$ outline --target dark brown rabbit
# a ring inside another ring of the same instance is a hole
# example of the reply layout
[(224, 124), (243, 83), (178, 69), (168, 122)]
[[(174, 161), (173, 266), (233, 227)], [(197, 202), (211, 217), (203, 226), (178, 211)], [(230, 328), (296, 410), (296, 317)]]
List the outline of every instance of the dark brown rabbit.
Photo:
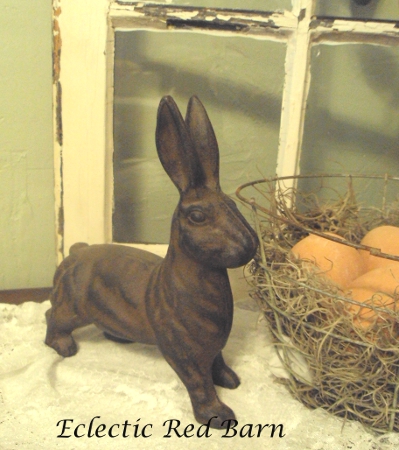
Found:
[(145, 343), (157, 345), (167, 361), (176, 372), (186, 387), (190, 396), (196, 420), (206, 424), (212, 417), (211, 426), (217, 428), (226, 426), (225, 420), (234, 418), (234, 412), (219, 400), (214, 384), (235, 389), (239, 384), (238, 376), (224, 362), (221, 351), (225, 345), (232, 327), (233, 309), (232, 295), (226, 269), (244, 265), (254, 256), (258, 242), (256, 235), (230, 198), (222, 192), (219, 183), (219, 152), (214, 132), (204, 107), (195, 95), (189, 101), (185, 122), (172, 98), (166, 95), (160, 102), (157, 119), (156, 140), (158, 155), (165, 170), (179, 191), (180, 199), (172, 220), (170, 244), (165, 259), (144, 251), (121, 245), (108, 244), (98, 245), (76, 244), (71, 247), (70, 254), (59, 266), (54, 277), (54, 286), (51, 298), (52, 307), (46, 312), (47, 326), (46, 343), (64, 357), (71, 356), (77, 352), (77, 346), (71, 334), (74, 329), (92, 323), (98, 326), (111, 339)]

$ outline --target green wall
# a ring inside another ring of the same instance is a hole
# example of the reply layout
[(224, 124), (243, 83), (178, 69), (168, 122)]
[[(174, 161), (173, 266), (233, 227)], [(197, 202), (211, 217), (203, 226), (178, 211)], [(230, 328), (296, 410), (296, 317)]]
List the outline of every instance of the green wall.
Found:
[(52, 63), (51, 0), (0, 0), (0, 289), (12, 289), (49, 286), (56, 265), (53, 175), (52, 122)]

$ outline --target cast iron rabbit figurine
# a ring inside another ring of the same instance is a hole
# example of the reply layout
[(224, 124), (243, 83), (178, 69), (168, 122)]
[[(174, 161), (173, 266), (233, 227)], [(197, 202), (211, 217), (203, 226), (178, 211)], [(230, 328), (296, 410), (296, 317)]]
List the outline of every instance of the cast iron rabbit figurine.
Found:
[(219, 151), (214, 131), (202, 103), (194, 95), (189, 102), (185, 121), (182, 117), (174, 100), (167, 95), (160, 102), (157, 119), (156, 140), (158, 155), (165, 170), (179, 191), (180, 199), (172, 220), (170, 244), (165, 259), (148, 252), (121, 245), (110, 244), (90, 245), (80, 243), (72, 245), (69, 256), (60, 264), (55, 274), (50, 309), (46, 312), (47, 326), (46, 343), (64, 357), (73, 356), (78, 350), (71, 333), (74, 329), (94, 322), (111, 339), (145, 343), (157, 345), (167, 361), (176, 372), (188, 390), (196, 419), (200, 423), (207, 423), (212, 417), (211, 426), (219, 429), (228, 425), (222, 421), (235, 418), (233, 411), (218, 399), (214, 384), (235, 389), (239, 384), (238, 376), (224, 362), (221, 351), (225, 345), (231, 329), (233, 314), (233, 300), (226, 268), (238, 267), (245, 264), (254, 256), (258, 243), (256, 234), (238, 210), (232, 200), (222, 192), (219, 183)]

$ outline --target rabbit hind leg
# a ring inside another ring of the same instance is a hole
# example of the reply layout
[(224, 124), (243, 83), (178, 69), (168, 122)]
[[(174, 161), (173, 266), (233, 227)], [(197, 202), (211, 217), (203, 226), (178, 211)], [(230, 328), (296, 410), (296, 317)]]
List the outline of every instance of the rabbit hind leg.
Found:
[(226, 364), (224, 360), (221, 352), (219, 352), (214, 361), (212, 367), (212, 373), (213, 381), (216, 385), (230, 389), (235, 389), (240, 385), (240, 381), (238, 377), (234, 371)]
[(45, 341), (46, 344), (51, 347), (60, 355), (64, 357), (72, 356), (76, 354), (78, 349), (75, 341), (71, 334), (74, 329), (81, 327), (89, 323), (78, 316), (69, 302), (65, 301), (54, 305), (46, 312), (47, 330)]

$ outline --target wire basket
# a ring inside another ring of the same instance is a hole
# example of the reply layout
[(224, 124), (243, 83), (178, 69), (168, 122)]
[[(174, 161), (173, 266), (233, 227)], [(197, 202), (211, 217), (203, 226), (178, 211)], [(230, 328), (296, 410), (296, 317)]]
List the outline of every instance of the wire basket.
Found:
[[(370, 301), (366, 307), (374, 311), (374, 320), (368, 328), (359, 327), (349, 308), (362, 306), (344, 291), (325, 277), (321, 277), (300, 260), (292, 256), (291, 249), (300, 240), (309, 234), (318, 235), (399, 264), (399, 257), (361, 244), (361, 240), (369, 230), (382, 225), (399, 226), (398, 177), (335, 174), (331, 175), (305, 175), (257, 180), (239, 187), (236, 192), (238, 198), (252, 208), (257, 232), (261, 243), (256, 257), (250, 268), (252, 274), (253, 294), (261, 308), (272, 332), (277, 353), (289, 378), (282, 379), (295, 397), (308, 407), (321, 407), (340, 417), (357, 420), (373, 431), (381, 433), (399, 430), (399, 305), (395, 291), (393, 295), (394, 307), (385, 308)], [(306, 370), (301, 367), (298, 361), (305, 364)]]

